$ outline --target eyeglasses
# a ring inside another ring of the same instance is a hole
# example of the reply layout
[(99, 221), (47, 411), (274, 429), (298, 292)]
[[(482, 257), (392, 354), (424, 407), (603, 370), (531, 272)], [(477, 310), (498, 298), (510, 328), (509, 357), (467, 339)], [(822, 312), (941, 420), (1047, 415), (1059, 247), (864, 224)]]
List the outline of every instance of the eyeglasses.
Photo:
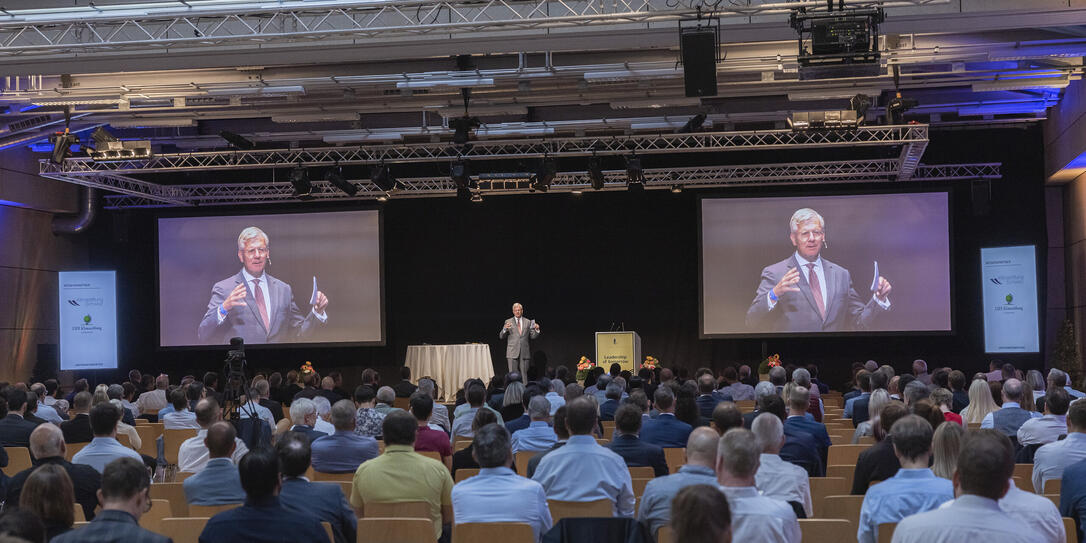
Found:
[(803, 231), (798, 233), (798, 237), (802, 240), (806, 241), (812, 238), (824, 238), (824, 231), (819, 229), (820, 230), (813, 230)]
[(247, 256), (263, 255), (267, 255), (270, 251), (265, 247), (260, 247), (258, 248), (253, 248), (245, 249), (244, 252)]

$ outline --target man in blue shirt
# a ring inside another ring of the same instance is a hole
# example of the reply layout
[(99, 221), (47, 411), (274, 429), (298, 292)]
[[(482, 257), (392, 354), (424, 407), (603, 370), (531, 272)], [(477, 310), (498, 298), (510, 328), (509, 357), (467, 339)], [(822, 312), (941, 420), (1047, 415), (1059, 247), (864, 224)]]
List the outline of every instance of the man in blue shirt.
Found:
[(355, 432), (356, 421), (354, 404), (349, 400), (341, 400), (331, 407), (330, 418), (335, 430), (333, 434), (315, 439), (312, 443), (312, 464), (315, 471), (326, 473), (353, 473), (360, 464), (379, 455), (379, 446), (373, 437), (360, 435)]
[(310, 444), (304, 436), (294, 433), (287, 433), (275, 444), (283, 479), (279, 495), (283, 506), (289, 510), (316, 517), (320, 521), (330, 523), (336, 543), (352, 543), (356, 541), (357, 519), (355, 511), (348, 502), (339, 485), (326, 483), (311, 483), (303, 475), (310, 466), (311, 453)]
[(607, 499), (614, 503), (613, 516), (632, 517), (634, 513), (635, 499), (630, 475), (627, 466), (621, 457), (597, 443), (592, 434), (597, 425), (596, 404), (587, 398), (578, 398), (566, 404), (566, 423), (571, 435), (566, 445), (550, 452), (542, 458), (532, 478), (541, 484), (546, 492), (547, 499), (554, 500), (583, 502)]
[(244, 505), (218, 514), (209, 519), (199, 538), (199, 543), (233, 543), (275, 541), (288, 541), (300, 543), (328, 543), (328, 538), (317, 517), (302, 511), (289, 509), (281, 503), (279, 497), (281, 486), (278, 456), (273, 449), (256, 449), (247, 453), (241, 460), (238, 467), (242, 486), (248, 498)]
[(518, 452), (523, 451), (541, 452), (550, 448), (557, 442), (557, 436), (549, 424), (550, 418), (550, 403), (544, 396), (535, 396), (529, 402), (528, 411), (531, 421), (529, 426), (512, 434), (511, 444), (514, 455)]
[(120, 444), (116, 438), (117, 424), (121, 417), (120, 408), (109, 402), (102, 402), (91, 409), (89, 418), (94, 437), (91, 442), (73, 456), (72, 463), (89, 465), (101, 473), (109, 462), (118, 458), (126, 457), (133, 458), (142, 463), (142, 458), (139, 453)]
[(934, 509), (943, 503), (955, 499), (952, 481), (935, 476), (929, 466), (933, 429), (927, 421), (916, 415), (908, 415), (895, 422), (891, 428), (894, 450), (901, 467), (893, 477), (871, 487), (865, 495), (861, 510), (857, 537), (859, 543), (875, 543), (878, 539), (878, 524), (896, 523), (908, 516)]
[(245, 494), (242, 488), (238, 471), (232, 459), (235, 448), (236, 432), (231, 424), (220, 421), (209, 426), (204, 442), (209, 452), (209, 459), (204, 469), (183, 481), (183, 487), (187, 502), (191, 505), (210, 506), (242, 503), (245, 499)]
[(455, 523), (517, 522), (531, 525), (537, 542), (551, 527), (552, 521), (543, 487), (537, 482), (517, 475), (511, 468), (513, 457), (508, 433), (502, 426), (492, 423), (479, 429), (474, 437), (472, 454), (480, 467), (480, 473), (457, 484), (452, 489), (451, 496)]
[(654, 468), (654, 477), (666, 476), (669, 472), (663, 449), (657, 446), (644, 443), (638, 438), (638, 433), (642, 425), (641, 409), (632, 404), (625, 404), (618, 409), (615, 417), (616, 427), (614, 438), (608, 445), (610, 449), (621, 456), (629, 467), (642, 467), (646, 466)]
[(684, 447), (692, 430), (690, 425), (677, 419), (674, 414), (675, 397), (669, 386), (659, 386), (654, 394), (654, 403), (659, 412), (658, 416), (649, 421), (645, 421), (641, 430), (640, 436), (641, 442), (667, 448), (678, 447)]
[(1062, 476), (1059, 511), (1062, 517), (1068, 517), (1076, 519), (1076, 524), (1078, 528), (1078, 541), (1086, 541), (1086, 459), (1066, 467)]
[(697, 484), (718, 485), (714, 469), (719, 435), (709, 427), (699, 427), (691, 432), (686, 448), (686, 464), (680, 467), (676, 473), (651, 480), (647, 485), (642, 496), (637, 518), (641, 522), (647, 524), (651, 533), (655, 534), (660, 527), (668, 524), (670, 520), (672, 499), (684, 487)]

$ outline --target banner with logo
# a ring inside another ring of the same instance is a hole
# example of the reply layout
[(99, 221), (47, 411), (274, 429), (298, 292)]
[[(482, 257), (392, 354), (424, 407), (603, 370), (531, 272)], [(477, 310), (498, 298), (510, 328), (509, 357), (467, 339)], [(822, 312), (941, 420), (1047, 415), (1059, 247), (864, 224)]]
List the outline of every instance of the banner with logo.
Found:
[(985, 351), (989, 353), (1039, 353), (1039, 319), (1035, 245), (1007, 247), (981, 248), (981, 255)]
[(115, 369), (118, 363), (117, 346), (116, 271), (59, 272), (59, 352), (60, 370)]

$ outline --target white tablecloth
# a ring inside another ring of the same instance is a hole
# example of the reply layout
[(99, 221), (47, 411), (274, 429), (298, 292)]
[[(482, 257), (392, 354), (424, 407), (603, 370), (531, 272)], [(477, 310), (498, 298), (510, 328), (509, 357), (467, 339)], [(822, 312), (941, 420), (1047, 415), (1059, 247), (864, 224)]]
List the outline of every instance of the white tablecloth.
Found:
[(410, 345), (407, 349), (405, 365), (410, 368), (413, 379), (429, 376), (435, 380), (439, 388), (439, 399), (449, 402), (453, 401), (457, 392), (468, 378), (480, 378), (487, 384), (494, 376), (493, 363), (489, 344), (460, 344), (458, 345)]

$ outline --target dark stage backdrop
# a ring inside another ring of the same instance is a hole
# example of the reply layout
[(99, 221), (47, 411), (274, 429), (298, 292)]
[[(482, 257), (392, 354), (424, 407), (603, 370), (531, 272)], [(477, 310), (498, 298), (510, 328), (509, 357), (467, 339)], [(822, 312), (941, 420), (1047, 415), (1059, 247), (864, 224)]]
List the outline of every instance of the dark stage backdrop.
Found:
[[(385, 382), (394, 382), (408, 345), (424, 343), (488, 342), (499, 373), (505, 372), (504, 345), (496, 336), (514, 301), (523, 302), (527, 316), (538, 320), (544, 334), (532, 346), (548, 364), (573, 366), (581, 355), (593, 356), (593, 332), (620, 324), (641, 334), (644, 354), (660, 359), (664, 366), (717, 367), (730, 363), (756, 363), (764, 353), (779, 353), (785, 362), (820, 362), (827, 380), (835, 384), (845, 379), (850, 363), (871, 358), (905, 369), (916, 356), (936, 366), (949, 363), (967, 370), (986, 365), (979, 302), (979, 247), (996, 245), (1037, 244), (1039, 262), (1046, 260), (1040, 133), (1035, 129), (933, 132), (925, 163), (1004, 161), (1004, 180), (992, 181), (990, 213), (977, 215), (968, 182), (940, 184), (924, 183), (742, 189), (743, 194), (762, 196), (816, 194), (821, 191), (904, 190), (951, 190), (956, 330), (955, 335), (698, 340), (698, 194), (721, 196), (739, 191), (649, 191), (641, 195), (621, 192), (490, 197), (480, 204), (444, 199), (391, 200), (384, 207), (387, 345), (382, 347), (253, 349), (248, 356), (253, 367), (287, 370), (309, 359), (322, 374), (335, 369), (343, 370), (347, 386), (354, 386), (363, 367), (379, 368)], [(224, 350), (161, 350), (156, 349), (153, 220), (163, 212), (107, 212), (90, 233), (95, 239), (94, 266), (119, 269), (121, 374), (133, 367), (165, 370), (177, 375), (221, 369)], [(1040, 365), (1039, 355), (1005, 358), (1021, 365)], [(320, 211), (366, 207), (314, 205)], [(207, 213), (222, 214), (230, 208), (216, 207)], [(268, 213), (276, 208), (245, 209)]]

